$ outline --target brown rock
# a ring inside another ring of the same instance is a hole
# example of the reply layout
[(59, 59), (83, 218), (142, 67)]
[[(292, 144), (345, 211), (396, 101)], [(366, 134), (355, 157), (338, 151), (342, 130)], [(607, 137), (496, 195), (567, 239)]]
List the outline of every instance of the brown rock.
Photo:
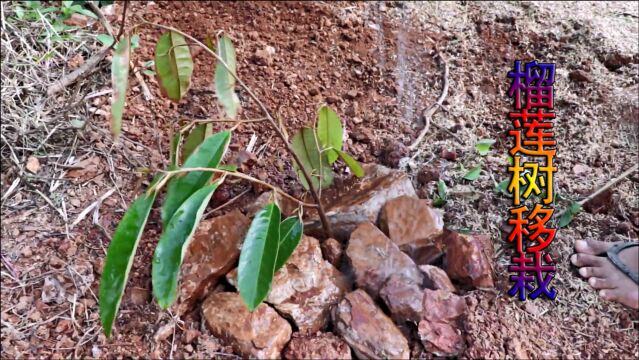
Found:
[(350, 259), (358, 287), (365, 289), (370, 295), (376, 298), (381, 288), (390, 276), (394, 274), (402, 275), (407, 279), (419, 284), (422, 284), (422, 276), (416, 265), (407, 255), (400, 251), (398, 247), (371, 223), (364, 223), (359, 226), (351, 235), (346, 252)]
[(263, 359), (279, 358), (282, 350), (289, 340), (292, 332), (291, 327), (288, 322), (278, 315), (276, 311), (264, 303), (260, 304), (253, 312), (249, 311), (242, 301), (238, 293), (223, 292), (210, 295), (202, 305), (204, 319), (212, 335), (222, 340), (226, 346), (231, 346), (234, 351), (245, 357), (253, 357)]
[(246, 232), (250, 224), (250, 220), (239, 211), (236, 210), (225, 215), (201, 222), (189, 246), (182, 266), (179, 293), (178, 313), (182, 314), (191, 309), (194, 304), (204, 296), (207, 288), (215, 285), (220, 277), (224, 276), (236, 263), (239, 256), (241, 245)]
[(604, 61), (604, 65), (611, 71), (617, 70), (623, 66), (627, 65), (633, 60), (630, 56), (617, 53), (613, 53), (607, 55)]
[(466, 304), (465, 299), (446, 290), (435, 290), (425, 289), (423, 299), (423, 319), (433, 322), (441, 322), (455, 324), (456, 320), (460, 318), (466, 311)]
[(293, 337), (282, 354), (285, 359), (316, 359), (320, 360), (327, 359), (352, 359), (350, 347), (343, 340), (331, 333), (319, 333), (314, 335)]
[(582, 70), (574, 70), (569, 73), (569, 76), (571, 80), (578, 82), (592, 82), (592, 77), (586, 72)]
[(452, 292), (456, 292), (456, 289), (449, 278), (445, 271), (436, 266), (430, 265), (420, 265), (419, 268), (424, 274), (424, 285), (428, 288), (436, 290), (444, 290)]
[(446, 272), (451, 279), (456, 280), (466, 285), (471, 285), (475, 287), (494, 287), (491, 264), (493, 248), (490, 239), (487, 235), (467, 235), (451, 232), (445, 237), (444, 242), (446, 246), (446, 264), (445, 268)]
[(386, 166), (393, 168), (398, 168), (400, 163), (401, 159), (407, 157), (410, 153), (408, 147), (401, 142), (394, 139), (389, 140), (382, 150), (380, 158), (381, 163)]
[(251, 58), (251, 61), (257, 65), (262, 66), (269, 66), (272, 64), (272, 60), (271, 55), (267, 50), (257, 50)]
[[(365, 174), (363, 178), (351, 178), (345, 182), (323, 192), (324, 205), (336, 239), (343, 242), (347, 240), (354, 229), (360, 224), (369, 222), (376, 223), (382, 206), (389, 200), (404, 195), (416, 197), (416, 193), (410, 180), (404, 172), (396, 171), (380, 165), (364, 165)], [(312, 214), (313, 223), (305, 227), (305, 233), (319, 236), (323, 234), (321, 224), (316, 214)]]
[(419, 285), (398, 275), (392, 275), (380, 290), (379, 295), (388, 307), (391, 313), (392, 318), (399, 324), (409, 321), (413, 321), (416, 325), (422, 318), (423, 300), (424, 294)]
[(318, 88), (311, 88), (309, 90), (308, 89), (309, 95), (314, 96), (318, 95), (320, 93)]
[(358, 94), (357, 92), (358, 91), (353, 89), (347, 92), (344, 97), (349, 100), (352, 100), (356, 98)]
[(427, 320), (422, 320), (419, 324), (418, 333), (423, 345), (426, 350), (438, 356), (454, 356), (460, 353), (464, 347), (464, 340), (458, 331), (451, 325), (444, 323), (431, 322)]
[(335, 267), (339, 267), (342, 258), (343, 252), (342, 244), (333, 238), (329, 238), (322, 242), (321, 247), (324, 258)]
[(336, 332), (349, 344), (358, 358), (365, 358), (380, 359), (384, 358), (395, 359), (406, 359), (410, 357), (408, 342), (391, 320), (376, 305), (365, 291), (358, 289), (346, 295), (345, 297), (333, 311), (333, 321)]
[(442, 151), (440, 157), (446, 160), (451, 161), (456, 161), (457, 157), (457, 152), (454, 150), (450, 151), (446, 149), (442, 149)]
[(374, 138), (374, 135), (371, 129), (364, 127), (360, 127), (362, 128), (359, 128), (355, 131), (351, 133), (351, 137), (357, 141), (361, 142), (366, 144), (371, 143)]
[(402, 196), (388, 201), (384, 206), (380, 214), (380, 228), (388, 235), (390, 239), (404, 251), (410, 254), (420, 248), (435, 246), (434, 242), (435, 238), (441, 235), (443, 231), (443, 214), (440, 210), (429, 207), (429, 201), (413, 197), (406, 196)]
[(132, 287), (130, 290), (129, 298), (131, 302), (132, 303), (136, 305), (144, 305), (148, 303), (151, 297), (151, 293), (148, 289), (136, 287)]
[(292, 319), (301, 332), (310, 333), (320, 330), (327, 325), (330, 315), (330, 310), (342, 297), (344, 293), (349, 289), (345, 278), (336, 268), (327, 261), (323, 259), (318, 240), (304, 235), (299, 244), (287, 262), (274, 276), (271, 290), (267, 297), (266, 301), (271, 304), (282, 314)]

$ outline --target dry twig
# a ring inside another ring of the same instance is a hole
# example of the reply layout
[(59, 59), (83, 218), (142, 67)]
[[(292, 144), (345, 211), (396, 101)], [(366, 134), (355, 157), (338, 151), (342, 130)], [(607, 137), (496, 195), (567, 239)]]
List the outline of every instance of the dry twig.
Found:
[(448, 79), (449, 73), (449, 69), (448, 64), (446, 60), (435, 44), (435, 51), (443, 68), (442, 79), (443, 87), (440, 95), (435, 104), (432, 105), (428, 108), (423, 111), (422, 115), (426, 123), (424, 129), (420, 133), (414, 142), (409, 146), (409, 150), (413, 151), (417, 148), (424, 137), (427, 133), (429, 129), (430, 120), (436, 111), (442, 106), (445, 99), (448, 93), (449, 82)]

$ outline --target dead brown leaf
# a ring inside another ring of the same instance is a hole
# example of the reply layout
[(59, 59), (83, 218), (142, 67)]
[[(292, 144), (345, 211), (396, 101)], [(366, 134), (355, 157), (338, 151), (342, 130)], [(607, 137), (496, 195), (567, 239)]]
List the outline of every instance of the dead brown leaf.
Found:
[(27, 161), (26, 166), (25, 166), (28, 171), (34, 174), (36, 174), (38, 172), (40, 168), (40, 164), (38, 158), (34, 157), (35, 156), (30, 156)]

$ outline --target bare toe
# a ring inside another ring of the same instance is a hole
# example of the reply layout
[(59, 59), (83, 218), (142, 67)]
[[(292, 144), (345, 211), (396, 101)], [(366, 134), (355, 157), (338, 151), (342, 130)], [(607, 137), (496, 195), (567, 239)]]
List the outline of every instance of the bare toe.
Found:
[(598, 289), (610, 289), (615, 287), (613, 283), (608, 279), (606, 278), (602, 278), (592, 277), (590, 278), (589, 278), (588, 282), (593, 288)]
[(600, 255), (604, 253), (611, 247), (617, 243), (597, 241), (598, 240), (576, 240), (575, 243), (575, 248), (578, 253), (588, 254), (593, 255)]
[(618, 287), (613, 289), (600, 290), (600, 296), (607, 300), (615, 301), (634, 309), (639, 309), (639, 289), (635, 288), (622, 288)]
[(605, 274), (605, 269), (601, 267), (581, 267), (578, 272), (581, 276), (585, 278), (598, 277), (603, 277)]
[(587, 254), (579, 253), (571, 256), (571, 262), (575, 265), (579, 267), (588, 266), (601, 266), (602, 262), (602, 258), (597, 256)]

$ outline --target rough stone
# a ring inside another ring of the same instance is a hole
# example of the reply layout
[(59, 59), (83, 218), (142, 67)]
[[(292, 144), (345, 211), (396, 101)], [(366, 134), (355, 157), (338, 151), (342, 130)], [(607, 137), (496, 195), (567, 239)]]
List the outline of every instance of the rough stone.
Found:
[(445, 236), (444, 241), (446, 248), (446, 264), (445, 269), (449, 277), (465, 285), (471, 285), (475, 287), (493, 287), (494, 285), (491, 265), (493, 249), (489, 236), (485, 235), (467, 235), (451, 232)]
[(420, 321), (422, 317), (423, 301), (424, 293), (418, 284), (397, 275), (392, 275), (380, 290), (379, 295), (388, 307), (392, 318), (399, 324), (409, 321), (416, 324)]
[(466, 303), (464, 298), (445, 290), (435, 290), (425, 289), (423, 295), (423, 319), (433, 322), (441, 322), (453, 324), (466, 312)]
[(570, 79), (576, 82), (592, 82), (592, 78), (590, 74), (585, 71), (581, 70), (574, 70), (569, 73), (569, 75)]
[[(274, 276), (271, 289), (265, 301), (273, 306), (283, 315), (293, 320), (296, 325), (302, 333), (311, 333), (323, 329), (328, 322), (330, 315), (330, 310), (343, 296), (346, 291), (350, 290), (350, 286), (346, 278), (333, 266), (327, 261), (323, 259), (318, 241), (313, 237), (303, 236), (298, 246), (287, 262)], [(237, 288), (237, 268), (226, 274), (227, 281)]]
[(324, 258), (335, 267), (339, 267), (341, 263), (343, 253), (343, 249), (342, 244), (333, 238), (329, 238), (322, 242), (321, 247)]
[(606, 56), (604, 61), (604, 65), (611, 71), (617, 70), (623, 66), (628, 65), (632, 60), (631, 56), (618, 53), (611, 53)]
[(239, 211), (236, 210), (227, 214), (208, 220), (202, 221), (198, 227), (188, 248), (181, 270), (181, 278), (179, 288), (178, 314), (182, 314), (191, 309), (196, 302), (204, 297), (207, 288), (211, 287), (235, 265), (239, 256), (242, 242), (251, 221)]
[(426, 350), (438, 356), (453, 356), (460, 353), (464, 346), (464, 341), (458, 329), (458, 321), (466, 311), (467, 307), (464, 298), (458, 296), (447, 290), (435, 290), (425, 289), (423, 299), (423, 320), (419, 322), (418, 333), (423, 344)]
[(349, 344), (357, 357), (362, 359), (366, 358), (379, 359), (387, 358), (394, 359), (406, 359), (410, 357), (410, 353), (407, 340), (393, 323), (377, 306), (371, 298), (365, 291), (358, 289), (346, 295), (345, 297), (333, 311), (333, 321), (336, 332)]
[(423, 319), (419, 324), (418, 331), (419, 336), (426, 351), (430, 352), (437, 356), (454, 356), (459, 354), (464, 348), (464, 341), (460, 333), (452, 325), (444, 323), (432, 322)]
[(212, 335), (220, 339), (227, 346), (231, 346), (234, 351), (245, 357), (268, 359), (279, 358), (282, 350), (289, 340), (292, 332), (291, 325), (273, 309), (264, 303), (260, 304), (253, 312), (249, 311), (242, 301), (238, 293), (223, 292), (211, 294), (204, 302), (202, 306), (204, 320)]
[(331, 333), (318, 333), (318, 334), (303, 336), (294, 336), (285, 349), (282, 354), (285, 359), (297, 360), (298, 359), (315, 359), (319, 360), (328, 359), (352, 359), (351, 350), (347, 343), (338, 337)]
[(435, 243), (435, 239), (441, 235), (443, 231), (443, 214), (441, 210), (432, 208), (429, 200), (420, 199), (415, 197), (405, 196), (400, 196), (387, 202), (382, 209), (379, 220), (381, 229), (389, 236), (389, 238), (414, 260), (421, 264), (428, 263), (441, 255), (441, 251)]
[(300, 332), (310, 333), (318, 331), (325, 327), (329, 320), (331, 308), (339, 301), (348, 289), (346, 278), (332, 265), (327, 261), (323, 259), (319, 243), (317, 239), (307, 236), (303, 236), (299, 244), (285, 265), (275, 274), (270, 292), (267, 297), (266, 301), (271, 304), (283, 315), (289, 317), (294, 321)]
[[(416, 193), (410, 180), (405, 173), (397, 171), (378, 165), (363, 165), (365, 176), (360, 178), (353, 177), (342, 183), (335, 183), (334, 187), (323, 192), (323, 202), (328, 219), (332, 226), (335, 238), (344, 243), (359, 224), (370, 222), (376, 224), (382, 206), (389, 200), (404, 195), (416, 197)], [(313, 222), (305, 227), (305, 233), (321, 237), (323, 230), (316, 214), (309, 214)]]
[(410, 257), (402, 252), (393, 242), (371, 223), (362, 223), (351, 235), (346, 252), (350, 260), (355, 276), (355, 280), (358, 287), (364, 289), (376, 299), (380, 289), (391, 275), (396, 274), (401, 275), (417, 284), (421, 284), (423, 280), (421, 273)]
[(448, 276), (445, 271), (438, 267), (431, 265), (420, 265), (419, 268), (424, 274), (424, 285), (428, 288), (436, 290), (446, 290), (452, 292), (456, 292), (456, 289)]

